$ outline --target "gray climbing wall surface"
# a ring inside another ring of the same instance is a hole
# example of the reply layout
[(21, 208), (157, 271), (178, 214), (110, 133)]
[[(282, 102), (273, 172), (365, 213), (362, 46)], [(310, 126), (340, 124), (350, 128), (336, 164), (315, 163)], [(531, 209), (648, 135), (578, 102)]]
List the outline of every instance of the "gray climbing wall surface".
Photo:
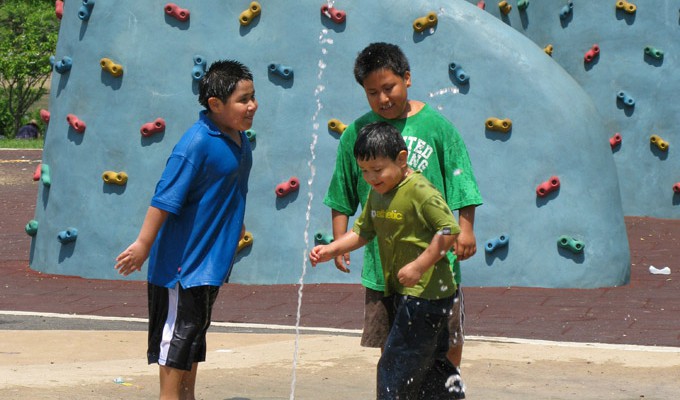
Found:
[[(98, 1), (65, 1), (59, 39), (55, 56), (47, 135), (43, 157), (43, 179), (38, 195), (30, 267), (45, 272), (117, 280), (113, 258), (136, 237), (154, 188), (173, 145), (198, 116), (196, 77), (214, 60), (234, 57), (252, 68), (260, 107), (252, 131), (254, 161), (245, 223), (251, 239), (239, 253), (230, 282), (267, 284), (299, 282), (306, 250), (316, 238), (330, 234), (330, 210), (321, 203), (331, 176), (339, 134), (333, 128), (349, 123), (369, 109), (362, 90), (351, 75), (355, 55), (370, 42), (387, 41), (400, 45), (409, 58), (414, 78), (409, 97), (429, 103), (456, 124), (467, 145), (485, 204), (477, 209), (476, 228), (478, 255), (463, 263), (463, 283), (472, 286), (600, 287), (626, 284), (629, 274), (629, 254), (620, 191), (632, 185), (663, 186), (625, 201), (628, 209), (655, 209), (642, 213), (658, 215), (662, 200), (668, 216), (676, 212), (671, 177), (672, 150), (662, 151), (648, 139), (653, 132), (666, 143), (674, 142), (668, 118), (672, 103), (655, 98), (662, 85), (657, 81), (673, 64), (670, 38), (644, 37), (643, 16), (668, 11), (639, 9), (632, 22), (616, 13), (614, 0), (603, 6), (575, 4), (564, 20), (559, 15), (565, 1), (532, 2), (521, 14), (514, 3), (509, 15), (502, 14), (497, 3), (487, 2), (486, 11), (464, 0), (430, 1), (325, 2), (235, 1)], [(329, 263), (307, 270), (305, 282), (359, 283), (361, 251), (353, 253), (351, 274), (341, 274)], [(620, 32), (635, 29), (643, 42), (665, 50), (663, 63), (644, 59), (639, 45), (630, 51)], [(584, 65), (584, 54), (596, 42), (601, 47), (591, 64)], [(639, 75), (651, 74), (646, 91), (632, 80)], [(616, 98), (620, 91), (637, 101), (632, 108)], [(623, 141), (612, 148), (610, 138), (619, 131)], [(661, 169), (669, 176), (670, 186), (660, 180)], [(542, 48), (552, 42), (553, 58)], [(416, 19), (422, 18), (425, 26), (414, 29)], [(648, 17), (658, 25), (660, 16)], [(276, 188), (288, 193), (279, 198)], [(131, 278), (145, 279), (145, 272)]]

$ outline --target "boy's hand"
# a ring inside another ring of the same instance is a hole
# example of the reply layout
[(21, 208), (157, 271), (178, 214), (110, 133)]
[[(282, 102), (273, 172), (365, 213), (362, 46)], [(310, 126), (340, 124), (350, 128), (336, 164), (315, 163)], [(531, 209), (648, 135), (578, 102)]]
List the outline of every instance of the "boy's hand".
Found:
[(311, 263), (313, 267), (318, 263), (327, 261), (332, 260), (333, 256), (329, 251), (328, 253), (327, 245), (318, 245), (313, 248), (310, 252), (309, 257)]
[(473, 256), (476, 252), (476, 239), (474, 233), (471, 231), (467, 232), (461, 231), (457, 236), (454, 246), (455, 253), (459, 261), (465, 260)]
[(337, 269), (343, 272), (348, 273), (350, 272), (350, 268), (346, 267), (350, 265), (350, 253), (346, 253), (339, 256), (335, 257), (334, 261)]
[(412, 262), (407, 264), (399, 270), (397, 276), (398, 280), (403, 286), (408, 287), (412, 287), (416, 285), (420, 280), (422, 273), (419, 268), (415, 262)]
[(149, 255), (149, 248), (135, 240), (125, 251), (116, 257), (116, 263), (115, 267), (121, 275), (127, 276), (133, 272), (141, 270), (142, 265)]

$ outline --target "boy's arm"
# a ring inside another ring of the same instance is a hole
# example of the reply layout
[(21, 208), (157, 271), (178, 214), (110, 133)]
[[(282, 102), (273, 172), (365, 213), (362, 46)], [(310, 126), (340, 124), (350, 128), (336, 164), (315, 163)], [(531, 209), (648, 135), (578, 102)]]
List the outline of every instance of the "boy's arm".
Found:
[[(336, 240), (343, 236), (347, 231), (348, 224), (349, 220), (349, 216), (340, 212), (336, 210), (332, 210), (332, 227), (334, 240)], [(335, 257), (334, 262), (337, 269), (348, 274), (351, 270), (347, 267), (350, 265), (350, 252), (346, 252)]]
[(125, 250), (121, 254), (117, 256), (115, 268), (122, 275), (126, 276), (133, 272), (141, 269), (143, 264), (148, 257), (151, 248), (160, 229), (167, 218), (168, 212), (152, 206), (150, 206), (146, 215), (139, 234), (136, 240)]
[(464, 207), (459, 210), (459, 218), (458, 222), (460, 226), (461, 231), (454, 244), (455, 253), (460, 261), (465, 260), (473, 256), (476, 252), (476, 239), (474, 233), (474, 222), (476, 206), (473, 205)]
[(433, 266), (438, 261), (442, 258), (455, 242), (458, 234), (446, 234), (436, 233), (428, 247), (413, 261), (407, 264), (398, 271), (397, 277), (400, 283), (406, 287), (413, 287), (419, 282), (423, 274)]
[(316, 266), (317, 263), (328, 261), (341, 254), (349, 252), (359, 248), (369, 242), (354, 231), (350, 231), (328, 245), (320, 245), (313, 248), (309, 255), (312, 266)]

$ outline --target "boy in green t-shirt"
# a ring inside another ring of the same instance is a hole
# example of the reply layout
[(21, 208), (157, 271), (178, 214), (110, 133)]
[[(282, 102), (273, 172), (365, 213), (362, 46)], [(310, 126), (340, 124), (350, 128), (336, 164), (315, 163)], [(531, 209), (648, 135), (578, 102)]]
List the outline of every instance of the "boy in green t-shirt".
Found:
[(385, 284), (385, 302), (390, 312), (391, 329), (378, 365), (377, 399), (430, 399), (449, 398), (453, 390), (451, 378), (457, 374), (456, 367), (447, 359), (448, 341), (448, 316), (452, 310), (456, 289), (453, 283), (453, 274), (445, 254), (454, 244), (460, 229), (449, 207), (438, 190), (418, 171), (414, 172), (407, 164), (408, 153), (406, 144), (399, 131), (387, 122), (373, 122), (362, 128), (355, 142), (354, 154), (365, 181), (370, 185), (371, 189), (361, 215), (355, 222), (353, 229), (330, 244), (313, 247), (309, 257), (312, 265), (330, 260), (339, 255), (357, 249), (377, 237)]
[[(452, 265), (456, 284), (460, 284), (460, 271), (459, 260), (465, 260), (476, 253), (476, 242), (473, 230), (475, 207), (482, 202), (465, 145), (457, 130), (444, 116), (428, 105), (418, 101), (408, 99), (407, 91), (411, 84), (410, 66), (406, 57), (398, 46), (386, 43), (372, 43), (360, 52), (355, 62), (354, 72), (356, 80), (364, 89), (371, 110), (348, 126), (340, 138), (335, 168), (324, 203), (332, 209), (333, 233), (336, 240), (347, 231), (349, 216), (354, 215), (359, 205), (364, 206), (370, 187), (362, 178), (353, 153), (354, 144), (359, 130), (367, 124), (376, 121), (385, 121), (397, 128), (405, 139), (409, 152), (407, 161), (410, 167), (421, 172), (443, 195), (451, 210), (459, 210), (459, 220), (461, 231), (454, 245), (456, 255), (447, 254)], [(365, 316), (361, 345), (368, 347), (383, 347), (390, 328), (383, 300), (384, 282), (377, 246), (374, 240), (365, 247), (362, 274), (362, 285), (366, 287)], [(450, 340), (449, 358), (454, 365), (460, 366), (463, 342), (463, 311), (462, 292), (458, 288), (453, 312), (449, 320)], [(349, 253), (336, 257), (335, 264), (340, 271), (349, 272)], [(463, 383), (459, 380), (456, 387), (458, 398), (465, 398)]]

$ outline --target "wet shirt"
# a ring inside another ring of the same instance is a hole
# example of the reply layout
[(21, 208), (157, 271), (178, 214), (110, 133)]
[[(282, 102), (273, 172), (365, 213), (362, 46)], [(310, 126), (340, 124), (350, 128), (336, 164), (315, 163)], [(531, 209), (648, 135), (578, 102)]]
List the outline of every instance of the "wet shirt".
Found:
[[(354, 144), (361, 127), (376, 121), (385, 121), (396, 127), (401, 133), (407, 145), (409, 154), (407, 162), (412, 169), (420, 171), (443, 195), (452, 211), (468, 206), (482, 204), (482, 198), (478, 189), (467, 150), (462, 138), (454, 126), (441, 114), (427, 104), (418, 113), (408, 118), (396, 120), (388, 120), (371, 111), (367, 113), (348, 126), (341, 136), (337, 154), (335, 169), (326, 195), (323, 201), (330, 208), (346, 215), (355, 215), (359, 204), (364, 205), (371, 187), (363, 179), (353, 153)], [(362, 284), (366, 287), (379, 291), (384, 290), (384, 283), (377, 244), (373, 241), (365, 245), (362, 275)], [(456, 282), (460, 283), (460, 267), (454, 255), (449, 254), (454, 265)]]
[(149, 256), (148, 281), (156, 285), (172, 287), (179, 281), (183, 288), (208, 285), (222, 286), (233, 264), (244, 218), (249, 175), (252, 163), (252, 154), (250, 144), (244, 132), (240, 132), (241, 140), (240, 148), (231, 138), (222, 134), (202, 110), (197, 122), (187, 130), (175, 147), (168, 160), (151, 202), (152, 206), (169, 212), (168, 217), (158, 234)]
[(385, 282), (385, 295), (397, 294), (410, 295), (431, 300), (442, 299), (453, 295), (456, 289), (448, 259), (444, 257), (425, 272), (418, 283), (413, 287), (405, 287), (398, 282), (397, 273), (402, 267), (416, 259), (430, 244), (434, 236), (443, 232), (455, 235), (461, 231), (450, 209), (437, 189), (420, 172), (414, 172), (403, 180), (396, 188), (385, 194), (371, 191), (361, 214), (355, 222), (353, 230), (362, 237), (368, 240), (377, 239)]

